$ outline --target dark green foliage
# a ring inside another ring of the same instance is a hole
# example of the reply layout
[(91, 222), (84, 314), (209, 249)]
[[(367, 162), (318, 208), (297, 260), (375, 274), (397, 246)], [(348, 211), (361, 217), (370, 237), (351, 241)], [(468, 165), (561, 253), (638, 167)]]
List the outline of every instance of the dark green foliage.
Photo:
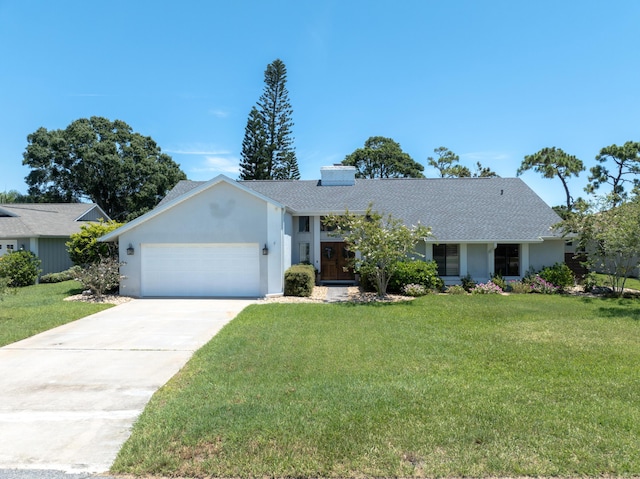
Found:
[(285, 273), (285, 285), (284, 292), (285, 296), (290, 296), (309, 297), (312, 293), (315, 282), (315, 269), (312, 265), (298, 264), (290, 267)]
[(504, 291), (508, 291), (508, 287), (507, 283), (502, 276), (498, 273), (499, 274), (493, 275), (491, 277), (491, 282), (492, 282), (499, 287)]
[(9, 286), (19, 287), (34, 285), (41, 271), (39, 268), (42, 261), (36, 255), (29, 251), (19, 250), (8, 254), (0, 258), (0, 277), (7, 278)]
[(257, 107), (253, 107), (249, 115), (245, 131), (245, 135), (242, 145), (240, 169), (240, 180), (285, 179), (300, 179), (300, 175), (294, 148), (291, 129), (293, 125), (291, 117), (293, 111), (289, 102), (286, 80), (287, 74), (285, 65), (281, 60), (277, 59), (266, 67), (264, 79), (265, 85), (263, 93), (257, 103)]
[(594, 194), (602, 185), (607, 184), (611, 186), (611, 190), (608, 195), (614, 207), (626, 200), (628, 193), (625, 188), (625, 184), (629, 184), (633, 187), (635, 192), (640, 186), (640, 142), (635, 142), (629, 141), (620, 146), (614, 144), (601, 149), (596, 158), (599, 164), (590, 169), (590, 174), (588, 178), (590, 182), (585, 189), (586, 192)]
[(424, 178), (423, 172), (424, 167), (412, 159), (407, 153), (403, 152), (399, 144), (392, 139), (379, 136), (375, 136), (366, 140), (364, 147), (358, 149), (346, 157), (342, 162), (343, 165), (353, 166), (357, 168), (356, 176), (359, 178), (398, 178), (402, 177), (411, 178)]
[(574, 156), (568, 154), (559, 148), (554, 147), (550, 148), (544, 148), (532, 155), (526, 155), (517, 171), (517, 175), (519, 176), (526, 171), (531, 170), (542, 174), (544, 178), (559, 178), (563, 185), (566, 196), (566, 202), (565, 211), (571, 211), (573, 203), (573, 199), (568, 188), (567, 179), (573, 176), (578, 176), (585, 168), (581, 160)]
[(416, 284), (424, 286), (427, 290), (440, 290), (444, 285), (444, 283), (437, 273), (437, 264), (433, 261), (405, 261), (397, 264), (388, 285), (388, 291), (394, 293), (402, 293), (404, 286), (411, 284)]
[(564, 263), (557, 263), (550, 267), (543, 268), (539, 274), (540, 277), (558, 287), (562, 290), (563, 289), (574, 286), (575, 282), (575, 278), (570, 268)]
[(134, 218), (154, 207), (178, 181), (187, 178), (171, 157), (161, 152), (160, 148), (152, 139), (133, 132), (129, 125), (119, 120), (112, 121), (101, 117), (75, 120), (64, 130), (48, 130), (42, 127), (27, 137), (28, 145), (23, 155), (23, 164), (32, 169), (25, 180), (29, 186), (29, 196), (39, 202), (77, 202), (88, 200), (96, 203), (113, 219), (121, 221)]
[(461, 277), (461, 284), (465, 291), (470, 292), (476, 285), (476, 283), (472, 278), (470, 274), (465, 275), (467, 276)]
[(118, 223), (114, 221), (105, 222), (101, 221), (97, 223), (89, 223), (80, 227), (80, 232), (72, 234), (70, 239), (66, 244), (69, 255), (74, 264), (83, 265), (95, 263), (99, 263), (103, 258), (118, 258), (118, 247), (117, 243), (104, 243), (98, 242), (98, 238), (122, 226), (122, 223)]
[(40, 283), (48, 284), (53, 283), (57, 283), (71, 280), (76, 278), (77, 273), (80, 267), (78, 266), (74, 266), (67, 270), (61, 272), (55, 273), (51, 273), (41, 276), (39, 282)]

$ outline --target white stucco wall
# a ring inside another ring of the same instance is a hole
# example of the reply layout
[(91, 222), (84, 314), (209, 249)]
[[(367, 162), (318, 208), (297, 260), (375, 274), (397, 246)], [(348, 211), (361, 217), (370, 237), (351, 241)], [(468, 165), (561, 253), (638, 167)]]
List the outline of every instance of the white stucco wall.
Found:
[[(551, 240), (540, 243), (533, 243), (529, 244), (529, 266), (538, 271), (547, 266), (552, 266), (556, 263), (560, 263), (564, 262), (565, 241), (562, 239), (557, 240)], [(527, 272), (524, 270), (523, 274)]]
[[(282, 292), (283, 271), (283, 213), (281, 208), (225, 182), (221, 182), (148, 220), (121, 235), (119, 240), (120, 258), (126, 264), (121, 267), (121, 274), (126, 277), (121, 281), (121, 294), (137, 297), (141, 295), (141, 248), (144, 243), (257, 243), (261, 246), (267, 244), (269, 248), (269, 255), (260, 255), (260, 276), (261, 294), (273, 294)], [(134, 247), (136, 253), (129, 257), (125, 251), (130, 245)]]

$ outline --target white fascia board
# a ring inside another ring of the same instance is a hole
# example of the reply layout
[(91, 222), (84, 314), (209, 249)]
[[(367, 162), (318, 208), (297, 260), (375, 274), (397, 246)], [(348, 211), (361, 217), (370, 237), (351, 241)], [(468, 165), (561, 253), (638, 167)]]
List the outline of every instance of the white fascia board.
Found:
[(220, 174), (211, 180), (189, 191), (160, 207), (157, 207), (145, 214), (137, 218), (117, 229), (99, 238), (98, 241), (103, 242), (110, 242), (115, 240), (124, 233), (157, 216), (181, 203), (222, 182), (229, 184), (249, 194), (275, 206), (284, 209), (284, 205), (255, 191), (224, 175)]
[[(512, 244), (519, 244), (526, 243), (530, 244), (541, 243), (545, 240), (541, 237), (537, 239), (515, 240), (511, 239), (507, 240), (493, 239), (467, 240), (444, 240), (440, 241), (434, 237), (430, 237), (426, 240), (428, 243), (441, 244), (484, 244), (489, 243)], [(551, 239), (561, 239), (556, 237), (554, 238), (548, 238)]]

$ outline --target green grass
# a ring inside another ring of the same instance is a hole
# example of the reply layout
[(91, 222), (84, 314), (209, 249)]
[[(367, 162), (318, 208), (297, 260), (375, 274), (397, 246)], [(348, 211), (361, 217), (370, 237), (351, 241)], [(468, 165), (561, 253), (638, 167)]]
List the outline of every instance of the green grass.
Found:
[(534, 295), (490, 296), (432, 296), (409, 303), (380, 305), (316, 304), (276, 304), (249, 307), (200, 350), (182, 371), (153, 397), (111, 470), (115, 473), (154, 474), (196, 477), (338, 477), (587, 476), (640, 474), (640, 308), (639, 301)]
[(0, 347), (34, 335), (41, 332), (108, 308), (112, 306), (108, 304), (95, 304), (62, 300), (67, 296), (80, 293), (81, 289), (80, 284), (74, 281), (67, 281), (62, 283), (50, 284), (42, 284), (15, 289), (13, 293), (7, 294), (0, 303)]

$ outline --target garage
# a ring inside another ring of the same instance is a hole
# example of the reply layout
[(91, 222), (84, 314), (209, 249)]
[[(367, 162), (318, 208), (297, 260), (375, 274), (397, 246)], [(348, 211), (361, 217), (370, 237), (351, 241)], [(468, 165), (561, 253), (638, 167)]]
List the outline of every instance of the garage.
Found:
[(228, 244), (188, 244), (181, 243), (177, 244), (142, 244), (141, 249), (141, 297), (256, 297), (261, 295), (260, 286), (260, 251), (258, 243)]

